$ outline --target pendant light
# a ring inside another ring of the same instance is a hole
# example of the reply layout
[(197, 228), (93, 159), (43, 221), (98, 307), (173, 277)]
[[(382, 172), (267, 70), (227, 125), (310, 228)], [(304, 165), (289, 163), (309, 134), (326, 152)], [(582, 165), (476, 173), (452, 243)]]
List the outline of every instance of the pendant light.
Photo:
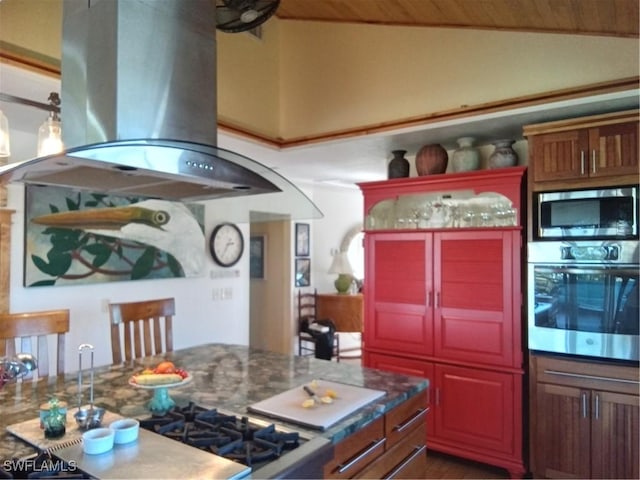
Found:
[(0, 109), (0, 158), (10, 157), (10, 145), (9, 132), (8, 119)]
[[(37, 152), (37, 156), (46, 156), (58, 153), (64, 150), (64, 145), (62, 141), (62, 130), (60, 118), (56, 109), (51, 109), (48, 117), (40, 127), (38, 133)], [(60, 105), (60, 99), (58, 93), (52, 92), (48, 98), (50, 106), (57, 107)]]

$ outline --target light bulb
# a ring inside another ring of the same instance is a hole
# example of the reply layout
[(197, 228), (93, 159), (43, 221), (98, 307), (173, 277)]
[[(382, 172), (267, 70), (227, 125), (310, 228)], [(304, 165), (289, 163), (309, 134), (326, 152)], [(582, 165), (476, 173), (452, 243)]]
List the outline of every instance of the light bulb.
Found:
[(10, 143), (9, 132), (8, 119), (0, 109), (0, 157), (10, 157)]
[(40, 126), (38, 134), (38, 141), (37, 156), (46, 156), (58, 153), (64, 150), (64, 145), (62, 141), (61, 130), (61, 123), (55, 116), (51, 116)]

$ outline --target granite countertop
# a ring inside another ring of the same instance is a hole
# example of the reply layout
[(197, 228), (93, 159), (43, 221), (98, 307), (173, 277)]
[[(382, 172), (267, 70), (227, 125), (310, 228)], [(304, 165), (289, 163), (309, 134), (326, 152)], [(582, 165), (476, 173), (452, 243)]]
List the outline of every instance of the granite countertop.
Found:
[[(131, 387), (127, 382), (131, 375), (139, 372), (146, 366), (152, 366), (167, 358), (193, 375), (193, 382), (170, 390), (170, 395), (178, 405), (185, 405), (190, 401), (203, 406), (222, 409), (239, 414), (246, 414), (247, 406), (316, 379), (321, 379), (385, 391), (386, 395), (322, 432), (307, 430), (311, 436), (322, 436), (336, 443), (404, 401), (428, 387), (428, 380), (308, 357), (291, 356), (251, 349), (245, 346), (220, 344), (208, 344), (151, 357), (146, 357), (129, 364), (96, 368), (94, 374), (94, 403), (116, 414), (141, 418), (149, 415), (146, 405), (153, 395), (153, 391)], [(69, 403), (68, 429), (75, 428), (73, 416), (78, 402), (78, 372), (64, 376), (5, 385), (0, 392), (0, 426), (2, 430), (0, 446), (0, 460), (24, 457), (35, 452), (34, 448), (5, 430), (7, 426), (34, 419), (38, 416), (39, 406), (54, 396)], [(89, 374), (84, 370), (83, 390), (88, 386)], [(88, 403), (88, 392), (85, 392), (84, 403)], [(294, 429), (302, 430), (299, 426), (290, 424)], [(283, 420), (276, 423), (287, 425)], [(251, 412), (250, 416), (260, 416)]]

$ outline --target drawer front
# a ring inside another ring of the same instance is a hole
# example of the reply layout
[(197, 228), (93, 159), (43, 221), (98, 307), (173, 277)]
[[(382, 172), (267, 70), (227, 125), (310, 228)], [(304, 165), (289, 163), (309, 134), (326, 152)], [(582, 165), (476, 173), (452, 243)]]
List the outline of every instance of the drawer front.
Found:
[(390, 449), (382, 456), (358, 474), (356, 478), (425, 478), (426, 464), (426, 447), (424, 441), (424, 428), (420, 429), (415, 429), (403, 437), (403, 440)]
[(384, 453), (386, 440), (384, 433), (384, 417), (380, 417), (371, 424), (348, 437), (344, 440), (335, 445), (333, 460), (325, 465), (324, 470), (324, 478), (352, 478), (373, 461)]
[(559, 384), (581, 388), (607, 391), (620, 393), (637, 394), (640, 383), (638, 379), (639, 371), (637, 367), (574, 361), (542, 356), (534, 356), (536, 378), (537, 382)]
[(406, 437), (407, 433), (419, 427), (423, 436), (423, 444), (426, 443), (426, 421), (428, 409), (426, 392), (425, 390), (387, 413), (385, 419), (385, 432), (387, 439), (387, 443), (386, 448), (389, 449)]

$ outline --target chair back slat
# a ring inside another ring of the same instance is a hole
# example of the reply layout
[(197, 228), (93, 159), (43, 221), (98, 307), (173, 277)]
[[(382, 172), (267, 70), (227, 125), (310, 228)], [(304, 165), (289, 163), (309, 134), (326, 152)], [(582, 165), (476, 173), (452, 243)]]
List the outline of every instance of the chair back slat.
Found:
[[(64, 373), (65, 361), (65, 336), (69, 329), (69, 310), (61, 309), (47, 311), (12, 313), (0, 313), (0, 356), (14, 356), (18, 353), (29, 353), (36, 356), (38, 365), (37, 371), (32, 376), (40, 378)], [(51, 350), (54, 350), (55, 365), (49, 365), (49, 355)], [(15, 342), (20, 343), (17, 351)]]
[[(112, 351), (113, 364), (117, 364), (130, 361), (136, 358), (173, 351), (172, 318), (175, 314), (175, 301), (172, 297), (163, 299), (136, 302), (114, 303), (109, 305), (111, 329)], [(124, 341), (124, 357), (122, 353), (121, 336)]]

